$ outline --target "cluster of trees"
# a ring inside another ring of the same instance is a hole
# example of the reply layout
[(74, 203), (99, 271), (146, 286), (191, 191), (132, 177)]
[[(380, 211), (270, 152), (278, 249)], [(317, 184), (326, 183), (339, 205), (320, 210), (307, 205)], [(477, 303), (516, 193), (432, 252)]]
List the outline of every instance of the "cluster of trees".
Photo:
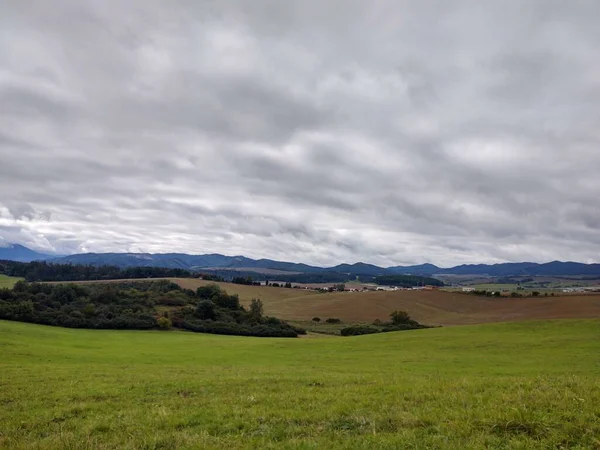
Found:
[(250, 276), (246, 276), (248, 277), (234, 277), (231, 282), (235, 284), (255, 286), (259, 286), (262, 284), (258, 281), (254, 281), (252, 277)]
[(289, 289), (293, 288), (292, 284), (291, 282), (281, 283), (275, 282), (271, 282), (268, 280), (266, 280), (265, 283), (266, 286), (276, 287), (291, 288)]
[(437, 279), (430, 277), (426, 277), (414, 275), (385, 275), (383, 276), (379, 276), (375, 278), (375, 282), (380, 285), (404, 287), (408, 288), (418, 286), (423, 286), (427, 285), (432, 286), (444, 286), (443, 282)]
[(342, 336), (352, 336), (385, 332), (400, 331), (429, 328), (431, 328), (411, 319), (409, 315), (406, 311), (393, 311), (390, 315), (390, 322), (383, 322), (379, 320), (374, 321), (372, 325), (353, 325), (342, 329), (340, 332)]
[[(202, 286), (196, 291), (184, 289), (166, 279), (150, 282), (98, 283), (84, 285), (70, 284), (49, 284), (18, 282), (12, 290), (0, 289), (0, 319), (11, 320), (75, 328), (130, 329), (176, 328), (199, 332), (250, 336), (279, 337), (295, 337), (305, 331), (276, 318), (264, 316), (262, 302), (254, 299), (248, 309), (241, 306), (238, 295), (229, 295), (217, 285)], [(155, 306), (169, 307), (160, 315)]]
[[(490, 291), (483, 289), (476, 289), (467, 293), (477, 296), (496, 297), (502, 297), (502, 292), (499, 290), (494, 291)], [(540, 291), (534, 291), (527, 293), (521, 293), (513, 291), (514, 292), (510, 292), (509, 296), (513, 298), (532, 297), (536, 297), (540, 296)], [(549, 296), (547, 292), (543, 294), (545, 297)], [(554, 292), (549, 295), (554, 296)]]
[(163, 278), (183, 278), (195, 276), (190, 271), (182, 269), (174, 269), (154, 267), (133, 267), (122, 269), (116, 266), (99, 266), (83, 265), (57, 264), (35, 261), (37, 262), (24, 263), (12, 261), (0, 261), (0, 272), (10, 276), (21, 277), (28, 281), (72, 281), (122, 279)]
[(214, 274), (203, 274), (199, 276), (204, 280), (219, 282), (223, 282), (226, 280), (222, 277)]

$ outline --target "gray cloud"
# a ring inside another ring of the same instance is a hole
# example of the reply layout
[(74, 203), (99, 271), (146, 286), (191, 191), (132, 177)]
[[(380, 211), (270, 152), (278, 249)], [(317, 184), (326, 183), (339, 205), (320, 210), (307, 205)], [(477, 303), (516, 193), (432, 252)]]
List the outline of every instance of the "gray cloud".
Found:
[(359, 1), (215, 3), (180, 0), (167, 4), (154, 0), (123, 2), (58, 0), (49, 8), (42, 0), (29, 0), (3, 5), (0, 26), (0, 242), (18, 242), (42, 250), (67, 253), (85, 251), (220, 252), (324, 264), (359, 260), (381, 264), (440, 263), (567, 260), (597, 261), (600, 250), (599, 168), (600, 78), (600, 4), (594, 1), (560, 2), (533, 0), (522, 2), (377, 2), (368, 6)]

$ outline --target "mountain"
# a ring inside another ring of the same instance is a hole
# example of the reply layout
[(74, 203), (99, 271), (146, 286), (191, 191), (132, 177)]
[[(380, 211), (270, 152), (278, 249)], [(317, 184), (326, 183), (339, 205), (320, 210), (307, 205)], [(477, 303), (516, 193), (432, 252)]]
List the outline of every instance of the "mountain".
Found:
[(135, 253), (88, 253), (79, 254), (53, 259), (52, 262), (63, 264), (108, 265), (118, 266), (122, 268), (140, 266), (175, 268), (181, 268), (194, 270), (207, 269), (238, 269), (248, 271), (252, 269), (271, 269), (292, 272), (308, 273), (322, 271), (322, 268), (297, 263), (283, 262), (266, 259), (255, 260), (242, 256), (228, 256), (217, 254), (195, 255), (176, 253), (161, 254)]
[(444, 270), (433, 264), (425, 263), (427, 264), (408, 266), (396, 266), (387, 268), (387, 272), (394, 274), (403, 274), (426, 275), (431, 275), (439, 273)]
[(46, 254), (39, 253), (19, 244), (10, 244), (6, 247), (0, 247), (0, 260), (8, 260), (22, 262), (29, 262), (37, 260), (43, 260), (54, 257)]
[(24, 262), (43, 260), (55, 263), (81, 265), (111, 265), (123, 268), (145, 266), (151, 267), (176, 268), (208, 272), (256, 274), (258, 273), (276, 275), (289, 274), (312, 274), (311, 279), (319, 279), (320, 276), (337, 279), (345, 276), (350, 280), (358, 276), (364, 279), (385, 275), (415, 275), (424, 276), (447, 275), (477, 275), (494, 277), (517, 276), (585, 276), (600, 277), (600, 264), (588, 264), (573, 262), (554, 261), (542, 264), (531, 262), (488, 264), (468, 264), (447, 268), (442, 268), (428, 263), (419, 265), (383, 267), (362, 262), (351, 264), (346, 263), (331, 267), (321, 267), (304, 264), (266, 259), (253, 259), (243, 256), (229, 256), (218, 254), (193, 255), (182, 253), (151, 254), (147, 253), (86, 253), (61, 257), (39, 253), (18, 244), (11, 244), (6, 247), (0, 247), (0, 259)]
[(383, 275), (387, 273), (387, 269), (377, 266), (370, 264), (360, 262), (353, 264), (342, 264), (326, 269), (327, 271), (334, 272), (349, 274), (360, 276), (376, 276)]

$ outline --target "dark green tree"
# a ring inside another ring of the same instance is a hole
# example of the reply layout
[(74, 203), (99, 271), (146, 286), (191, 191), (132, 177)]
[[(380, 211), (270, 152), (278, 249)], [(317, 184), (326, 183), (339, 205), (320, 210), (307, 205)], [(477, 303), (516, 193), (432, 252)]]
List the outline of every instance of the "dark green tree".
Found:
[(209, 300), (203, 300), (197, 303), (195, 314), (199, 319), (204, 320), (215, 320), (216, 318), (215, 304)]

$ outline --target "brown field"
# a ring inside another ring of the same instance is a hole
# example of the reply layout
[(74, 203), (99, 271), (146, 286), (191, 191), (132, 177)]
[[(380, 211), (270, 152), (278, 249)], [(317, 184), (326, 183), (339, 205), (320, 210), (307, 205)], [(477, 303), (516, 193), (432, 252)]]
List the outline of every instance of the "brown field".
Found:
[[(290, 320), (309, 320), (317, 315), (323, 319), (330, 317), (340, 318), (345, 322), (370, 322), (376, 319), (387, 320), (389, 313), (395, 309), (406, 310), (416, 321), (433, 325), (453, 325), (540, 319), (573, 318), (600, 318), (600, 295), (590, 295), (525, 298), (503, 298), (497, 299), (440, 291), (404, 291), (320, 293), (295, 289), (236, 285), (229, 283), (218, 283), (230, 293), (238, 293), (243, 304), (247, 304), (253, 298), (259, 298), (264, 302), (266, 314)], [(177, 282), (183, 287), (194, 289), (209, 282), (193, 279), (178, 279)]]
[[(316, 316), (325, 319), (329, 317), (339, 318), (346, 322), (370, 322), (376, 319), (386, 320), (392, 310), (405, 310), (416, 320), (422, 323), (432, 325), (455, 325), (545, 319), (574, 318), (600, 318), (600, 295), (593, 294), (527, 298), (490, 298), (437, 290), (431, 291), (398, 291), (319, 293), (308, 290), (278, 288), (262, 286), (248, 286), (229, 283), (217, 283), (229, 293), (237, 293), (242, 303), (246, 305), (255, 297), (263, 301), (266, 314), (289, 320), (306, 321)], [(212, 282), (195, 279), (172, 279), (184, 288), (193, 289)]]

